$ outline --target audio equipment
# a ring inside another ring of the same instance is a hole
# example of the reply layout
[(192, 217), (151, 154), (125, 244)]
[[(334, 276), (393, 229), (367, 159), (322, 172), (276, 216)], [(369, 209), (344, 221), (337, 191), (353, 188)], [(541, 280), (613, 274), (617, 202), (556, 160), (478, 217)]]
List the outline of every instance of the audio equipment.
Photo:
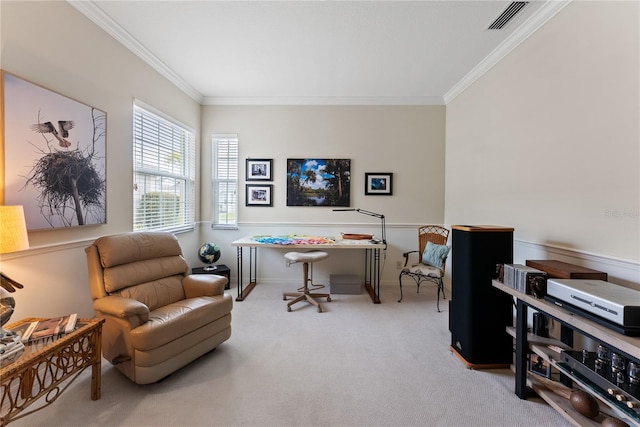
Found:
[(640, 291), (635, 290), (601, 280), (577, 279), (547, 279), (547, 294), (545, 298), (556, 304), (625, 335), (640, 336)]
[(618, 407), (629, 416), (637, 421), (640, 417), (640, 374), (638, 361), (628, 360), (621, 354), (613, 352), (601, 345), (597, 352), (581, 351), (561, 351), (561, 362), (557, 363), (559, 367), (566, 370), (591, 388), (600, 389), (602, 394), (608, 395), (610, 400), (618, 402)]

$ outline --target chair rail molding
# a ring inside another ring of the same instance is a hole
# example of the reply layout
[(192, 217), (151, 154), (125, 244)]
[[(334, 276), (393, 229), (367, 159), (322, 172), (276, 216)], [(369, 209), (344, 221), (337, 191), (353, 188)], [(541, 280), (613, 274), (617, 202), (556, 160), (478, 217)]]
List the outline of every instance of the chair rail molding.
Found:
[(625, 259), (568, 248), (546, 243), (539, 243), (518, 239), (514, 239), (514, 262), (521, 262), (527, 259), (557, 259), (561, 261), (572, 263), (597, 270), (607, 272), (609, 277), (610, 282), (635, 289), (640, 290), (640, 261)]

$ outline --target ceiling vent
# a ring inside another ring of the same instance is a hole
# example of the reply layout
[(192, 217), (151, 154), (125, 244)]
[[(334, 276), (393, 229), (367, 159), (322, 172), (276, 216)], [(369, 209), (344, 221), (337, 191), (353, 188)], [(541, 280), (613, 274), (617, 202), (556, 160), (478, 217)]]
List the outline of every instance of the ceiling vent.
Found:
[(523, 9), (529, 2), (525, 1), (523, 2), (511, 2), (507, 8), (502, 12), (488, 28), (488, 29), (493, 30), (498, 30), (502, 29)]

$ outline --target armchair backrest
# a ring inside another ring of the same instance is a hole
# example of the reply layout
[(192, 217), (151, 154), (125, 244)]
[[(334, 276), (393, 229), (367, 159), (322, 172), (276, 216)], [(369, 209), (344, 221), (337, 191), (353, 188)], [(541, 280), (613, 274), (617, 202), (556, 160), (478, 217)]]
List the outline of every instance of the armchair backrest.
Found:
[[(446, 245), (448, 240), (449, 230), (444, 227), (436, 225), (425, 225), (418, 228), (419, 233), (418, 237), (419, 243), (419, 254), (422, 254), (428, 242), (435, 244), (442, 245)], [(444, 276), (445, 268), (445, 263), (441, 266), (442, 273)]]
[(189, 270), (176, 237), (172, 233), (162, 232), (132, 232), (102, 237), (98, 239), (86, 249), (91, 292), (93, 300), (111, 295), (119, 295), (137, 300), (148, 306), (150, 310), (181, 300), (185, 298), (182, 280)]
[(419, 233), (418, 237), (419, 241), (419, 253), (423, 253), (427, 243), (428, 242), (441, 245), (446, 245), (448, 240), (449, 230), (444, 227), (436, 225), (427, 225), (425, 226), (419, 227)]

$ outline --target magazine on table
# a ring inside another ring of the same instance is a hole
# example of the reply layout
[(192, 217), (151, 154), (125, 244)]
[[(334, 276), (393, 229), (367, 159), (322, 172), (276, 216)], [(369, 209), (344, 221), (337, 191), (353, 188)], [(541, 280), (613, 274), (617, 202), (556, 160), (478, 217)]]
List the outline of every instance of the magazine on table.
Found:
[(31, 322), (21, 338), (22, 342), (27, 342), (62, 335), (70, 332), (74, 330), (77, 322), (77, 312), (66, 316), (58, 317)]

